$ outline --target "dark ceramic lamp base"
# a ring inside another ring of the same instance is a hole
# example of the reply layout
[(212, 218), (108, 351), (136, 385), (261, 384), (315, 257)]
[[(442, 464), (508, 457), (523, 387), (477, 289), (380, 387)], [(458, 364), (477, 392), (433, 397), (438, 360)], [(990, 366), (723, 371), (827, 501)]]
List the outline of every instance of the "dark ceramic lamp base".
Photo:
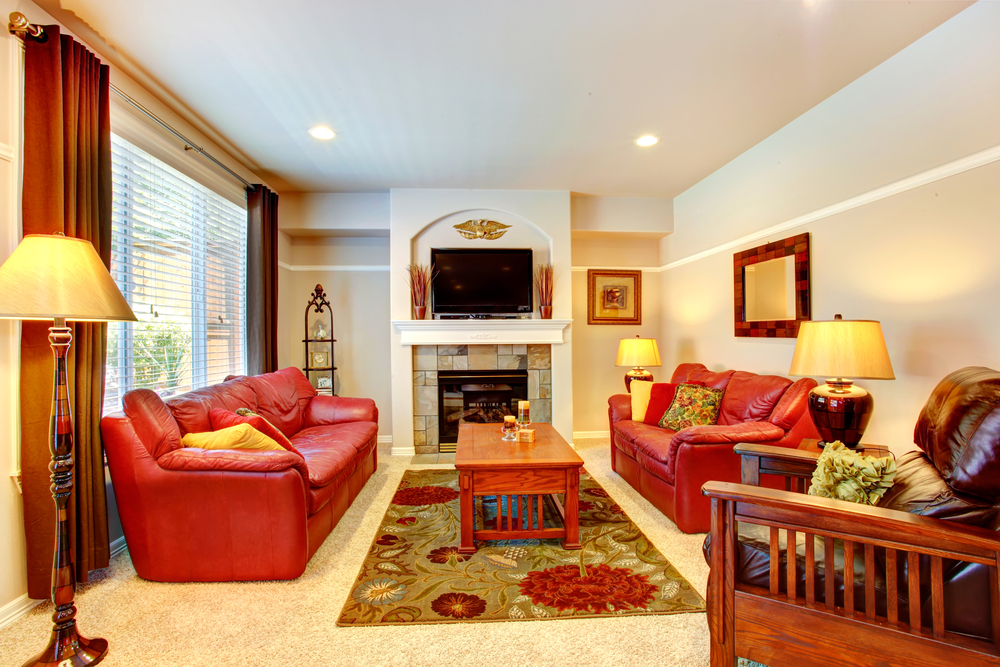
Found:
[(630, 384), (634, 381), (642, 381), (653, 382), (653, 375), (648, 371), (640, 367), (637, 367), (625, 374), (624, 379), (626, 388), (629, 393), (631, 392)]
[(826, 442), (840, 441), (846, 446), (857, 451), (863, 451), (864, 447), (859, 443), (871, 417), (873, 409), (873, 398), (866, 390), (848, 385), (841, 390), (828, 384), (818, 386), (809, 393), (809, 411), (813, 421), (822, 438), (818, 446), (823, 447)]

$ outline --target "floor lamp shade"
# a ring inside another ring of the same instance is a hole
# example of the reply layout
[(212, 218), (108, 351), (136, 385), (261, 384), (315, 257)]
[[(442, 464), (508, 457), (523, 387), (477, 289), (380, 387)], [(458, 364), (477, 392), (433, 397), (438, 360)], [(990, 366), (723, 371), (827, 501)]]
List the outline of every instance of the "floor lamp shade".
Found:
[(657, 345), (656, 340), (651, 338), (642, 338), (638, 336), (634, 338), (621, 339), (615, 366), (624, 367), (633, 367), (625, 376), (625, 385), (629, 392), (631, 381), (653, 381), (653, 375), (642, 367), (658, 367), (662, 365)]
[(0, 268), (0, 318), (26, 320), (54, 320), (49, 330), (49, 339), (54, 358), (53, 400), (50, 416), (51, 488), (56, 508), (56, 535), (53, 564), (51, 598), (55, 606), (51, 636), (47, 647), (24, 665), (86, 665), (99, 663), (107, 653), (108, 645), (106, 639), (81, 637), (76, 626), (75, 586), (76, 582), (70, 536), (68, 504), (73, 490), (73, 437), (72, 412), (67, 384), (67, 359), (72, 339), (72, 329), (65, 324), (67, 320), (90, 322), (135, 321), (135, 316), (91, 243), (57, 233), (53, 235), (27, 235)]
[(87, 240), (58, 235), (27, 235), (0, 268), (0, 317), (7, 319), (38, 320), (54, 320), (60, 318), (73, 321), (136, 321), (135, 316), (91, 243)]
[(809, 397), (810, 414), (825, 443), (838, 440), (850, 447), (859, 448), (860, 441), (872, 414), (873, 398), (867, 391), (853, 385), (853, 378), (890, 380), (895, 378), (880, 323), (867, 320), (848, 321), (837, 315), (833, 321), (807, 321), (801, 323), (789, 373), (795, 376), (812, 376), (827, 377), (826, 383), (813, 389)]

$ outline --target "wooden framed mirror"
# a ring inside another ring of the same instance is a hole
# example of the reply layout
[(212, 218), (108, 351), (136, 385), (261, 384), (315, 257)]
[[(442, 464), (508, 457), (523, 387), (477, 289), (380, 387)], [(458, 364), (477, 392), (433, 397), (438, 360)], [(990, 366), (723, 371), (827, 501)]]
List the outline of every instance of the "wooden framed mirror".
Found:
[(800, 322), (811, 320), (810, 279), (810, 253), (809, 234), (805, 233), (743, 251), (734, 254), (734, 282), (735, 336), (740, 337), (763, 337), (796, 338)]

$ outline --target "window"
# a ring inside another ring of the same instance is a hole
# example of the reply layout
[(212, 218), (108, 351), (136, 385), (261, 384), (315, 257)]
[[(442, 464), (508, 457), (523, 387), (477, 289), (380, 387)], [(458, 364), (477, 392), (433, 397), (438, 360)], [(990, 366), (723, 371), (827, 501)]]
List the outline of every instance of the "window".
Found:
[(118, 136), (112, 135), (113, 177), (113, 215), (111, 273), (139, 321), (108, 324), (108, 354), (104, 413), (120, 409), (122, 395), (133, 388), (150, 388), (164, 397), (223, 381), (226, 375), (246, 372), (245, 312), (246, 254), (246, 210), (191, 179)]

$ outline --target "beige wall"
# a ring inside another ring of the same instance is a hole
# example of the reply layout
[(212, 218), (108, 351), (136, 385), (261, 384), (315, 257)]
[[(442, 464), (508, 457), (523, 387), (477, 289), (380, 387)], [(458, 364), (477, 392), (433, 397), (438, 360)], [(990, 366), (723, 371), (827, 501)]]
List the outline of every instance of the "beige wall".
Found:
[(1000, 312), (994, 307), (1000, 276), (994, 250), (1000, 243), (1000, 161), (962, 172), (964, 162), (953, 161), (984, 149), (973, 164), (1000, 158), (1000, 131), (995, 119), (1000, 116), (1000, 4), (978, 3), (675, 199), (675, 234), (662, 242), (667, 270), (662, 274), (665, 299), (661, 352), (668, 367), (682, 361), (700, 361), (714, 368), (734, 368), (787, 375), (795, 340), (736, 338), (733, 334), (732, 252), (805, 231), (811, 233), (813, 317), (822, 320), (841, 312), (846, 319), (880, 319), (896, 375), (895, 381), (858, 381), (875, 396), (875, 412), (865, 438), (900, 450), (912, 447), (913, 424), (930, 391), (945, 374), (968, 364), (1000, 368)]
[[(659, 265), (657, 241), (647, 239), (574, 239), (572, 245), (574, 270), (571, 275), (572, 284), (574, 349), (573, 356), (574, 412), (573, 429), (575, 433), (608, 431), (607, 405), (608, 397), (625, 391), (623, 378), (628, 369), (614, 366), (620, 339), (637, 335), (654, 338), (661, 342), (661, 328), (663, 316), (661, 286), (661, 273), (657, 270), (642, 272), (642, 322), (641, 326), (627, 325), (587, 325), (587, 272), (585, 266), (613, 267), (625, 269), (655, 266)], [(657, 381), (668, 377), (673, 368), (651, 368)]]
[[(372, 398), (380, 410), (380, 437), (392, 434), (389, 347), (390, 326), (389, 303), (388, 238), (326, 237), (291, 237), (280, 261), (286, 265), (279, 269), (279, 366), (304, 366), (304, 344), (302, 344), (305, 308), (317, 283), (322, 285), (333, 310), (336, 366), (335, 387), (337, 395)], [(310, 323), (317, 317), (311, 314)]]

